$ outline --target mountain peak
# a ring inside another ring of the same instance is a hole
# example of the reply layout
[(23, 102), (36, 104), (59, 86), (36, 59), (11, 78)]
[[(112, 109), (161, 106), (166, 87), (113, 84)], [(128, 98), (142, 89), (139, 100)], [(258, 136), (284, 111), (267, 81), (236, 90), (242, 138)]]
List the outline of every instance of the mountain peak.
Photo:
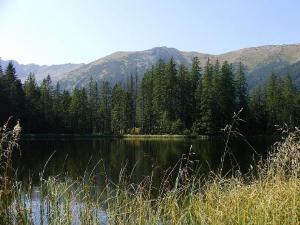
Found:
[[(193, 57), (197, 56), (203, 67), (209, 57), (213, 62), (218, 58), (221, 62), (226, 60), (236, 66), (241, 60), (246, 69), (246, 74), (250, 88), (259, 83), (264, 82), (272, 71), (276, 72), (285, 71), (292, 71), (291, 77), (300, 84), (300, 44), (293, 44), (289, 45), (267, 45), (256, 47), (245, 48), (218, 55), (203, 54), (196, 52), (184, 52), (172, 47), (161, 46), (142, 51), (119, 51), (99, 59), (87, 64), (70, 64), (46, 66), (41, 66), (33, 64), (25, 65), (16, 63), (16, 69), (20, 78), (20, 74), (23, 81), (30, 71), (38, 74), (37, 79), (41, 79), (49, 74), (56, 80), (60, 81), (62, 88), (71, 89), (75, 87), (85, 87), (92, 76), (98, 82), (106, 80), (112, 83), (121, 82), (126, 82), (129, 75), (137, 71), (140, 77), (154, 64), (160, 59), (166, 62), (172, 57), (177, 64), (182, 64), (191, 67)], [(5, 67), (5, 62), (2, 66)]]
[(67, 89), (72, 89), (75, 87), (85, 87), (88, 83), (91, 76), (97, 81), (106, 80), (113, 84), (117, 82), (126, 82), (129, 75), (137, 71), (140, 79), (147, 70), (160, 59), (164, 60), (166, 63), (172, 56), (177, 64), (183, 64), (190, 68), (191, 66), (193, 57), (197, 56), (203, 66), (209, 57), (213, 62), (218, 58), (221, 62), (226, 60), (236, 66), (241, 61), (245, 65), (246, 73), (250, 88), (259, 83), (264, 82), (272, 71), (282, 71), (295, 63), (300, 61), (300, 45), (269, 45), (259, 47), (247, 48), (234, 51), (219, 55), (212, 55), (195, 52), (184, 52), (172, 47), (162, 46), (152, 48), (144, 51), (116, 52), (103, 58), (97, 60), (89, 64), (83, 66), (60, 77), (61, 86)]

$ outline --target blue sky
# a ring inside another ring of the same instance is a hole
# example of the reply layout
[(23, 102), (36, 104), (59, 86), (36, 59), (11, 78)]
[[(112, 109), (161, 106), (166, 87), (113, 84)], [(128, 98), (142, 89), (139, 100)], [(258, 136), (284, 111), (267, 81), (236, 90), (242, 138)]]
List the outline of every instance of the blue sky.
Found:
[(147, 49), (158, 46), (176, 47), (180, 50), (217, 54), (246, 47), (270, 44), (281, 44), (300, 43), (300, 0), (178, 0), (83, 0), (79, 1), (59, 0), (0, 0), (0, 56), (4, 59), (15, 59), (22, 63), (52, 64), (89, 62), (116, 51), (130, 51)]

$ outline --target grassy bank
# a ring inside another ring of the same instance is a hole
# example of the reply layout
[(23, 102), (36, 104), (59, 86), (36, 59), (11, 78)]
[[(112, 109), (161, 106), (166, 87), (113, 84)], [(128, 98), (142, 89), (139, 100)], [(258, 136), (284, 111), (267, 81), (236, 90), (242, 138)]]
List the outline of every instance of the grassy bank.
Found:
[[(154, 187), (151, 176), (147, 177), (138, 184), (132, 184), (121, 172), (119, 182), (115, 184), (106, 179), (107, 186), (102, 190), (96, 190), (92, 177), (79, 178), (78, 180), (69, 180), (63, 177), (52, 177), (44, 180), (41, 172), (40, 188), (36, 190), (30, 185), (15, 181), (11, 177), (11, 185), (1, 192), (1, 203), (0, 224), (156, 224), (238, 224), (300, 224), (300, 131), (295, 131), (286, 136), (281, 142), (276, 144), (267, 159), (250, 168), (249, 173), (243, 176), (237, 171), (230, 177), (222, 177), (217, 174), (213, 174), (205, 178), (196, 177), (190, 166), (191, 162), (188, 155), (183, 157), (184, 161), (179, 161), (180, 167), (175, 184), (171, 185), (167, 175), (160, 187)], [(159, 193), (154, 197), (152, 193), (154, 191)]]

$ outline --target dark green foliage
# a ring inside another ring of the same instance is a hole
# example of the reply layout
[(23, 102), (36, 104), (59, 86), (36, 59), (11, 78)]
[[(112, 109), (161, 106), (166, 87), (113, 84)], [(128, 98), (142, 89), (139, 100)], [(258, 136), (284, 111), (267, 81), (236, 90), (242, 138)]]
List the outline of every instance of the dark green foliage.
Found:
[[(196, 57), (194, 57), (192, 62), (192, 66), (190, 74), (190, 82), (189, 91), (191, 106), (190, 112), (192, 121), (196, 121), (195, 120), (197, 117), (197, 110), (198, 106), (197, 102), (201, 102), (200, 97), (196, 94), (197, 92), (200, 96), (201, 90), (201, 69), (199, 59)], [(189, 127), (190, 129), (190, 126), (186, 126)]]
[(175, 120), (175, 119), (178, 115), (178, 110), (177, 106), (179, 105), (178, 99), (179, 95), (179, 84), (176, 74), (177, 76), (177, 71), (175, 62), (174, 61), (172, 57), (169, 62), (165, 66), (165, 78), (164, 82), (166, 83), (166, 98), (165, 100), (167, 116), (169, 120)]
[(5, 71), (0, 70), (0, 122), (4, 123), (10, 115), (16, 119), (20, 118), (23, 129), (28, 133), (86, 133), (115, 134), (137, 133), (152, 134), (219, 134), (222, 128), (231, 121), (233, 113), (243, 109), (240, 116), (247, 121), (246, 125), (241, 124), (240, 128), (242, 132), (252, 134), (259, 133), (274, 132), (274, 125), (281, 125), (285, 123), (290, 127), (299, 126), (300, 118), (300, 94), (290, 76), (278, 76), (273, 73), (265, 85), (257, 87), (249, 95), (242, 63), (235, 72), (232, 66), (226, 62), (220, 63), (217, 59), (213, 64), (209, 59), (204, 66), (202, 74), (198, 59), (194, 58), (191, 70), (182, 65), (177, 65), (172, 58), (166, 63), (161, 60), (148, 71), (144, 75), (143, 79), (138, 83), (137, 74), (128, 76), (127, 84), (116, 84), (112, 89), (108, 81), (99, 84), (91, 78), (87, 89), (77, 88), (71, 93), (60, 88), (60, 84), (53, 85), (49, 75), (43, 80), (41, 84), (37, 85), (34, 74), (30, 74), (24, 84), (18, 79), (13, 64), (9, 63)]
[(126, 103), (128, 103), (128, 94), (123, 91), (122, 87), (118, 84), (116, 84), (113, 89), (112, 92), (111, 114), (111, 128), (113, 133), (116, 134), (122, 134), (126, 132), (126, 128), (128, 127), (128, 122), (127, 117), (124, 113), (129, 109), (126, 109)]
[(249, 113), (250, 117), (249, 123), (250, 127), (250, 132), (254, 133), (255, 132), (261, 133), (262, 132), (266, 131), (267, 116), (266, 105), (266, 99), (265, 94), (263, 88), (259, 86), (253, 90), (250, 96), (250, 101), (249, 105), (250, 109)]
[(178, 97), (177, 108), (179, 120), (183, 123), (183, 127), (191, 128), (192, 124), (194, 97), (193, 91), (190, 90), (191, 86), (193, 86), (192, 79), (190, 76), (189, 72), (185, 66), (181, 65), (179, 67), (177, 81), (178, 79), (178, 93), (179, 93)]
[(200, 111), (199, 115), (199, 119), (197, 122), (196, 120), (198, 128), (197, 127), (195, 131), (203, 133), (213, 133), (214, 129), (214, 125), (213, 110), (214, 106), (213, 97), (213, 68), (209, 60), (208, 60), (205, 66), (204, 71), (203, 78), (201, 81), (201, 87), (200, 98), (201, 98), (199, 111)]
[(236, 94), (237, 108), (239, 109), (243, 108), (243, 110), (245, 113), (248, 109), (248, 93), (247, 86), (244, 69), (242, 64), (240, 61), (239, 66), (235, 79)]
[[(26, 120), (26, 124), (25, 128), (32, 132), (38, 132), (42, 123), (40, 116), (41, 107), (40, 106), (40, 91), (37, 85), (34, 74), (29, 74), (29, 75), (27, 79), (24, 84), (25, 100), (26, 100), (25, 104), (26, 108), (31, 110), (26, 110), (26, 116), (25, 114)], [(29, 122), (31, 121), (35, 121), (35, 123)]]
[(84, 133), (91, 132), (91, 130), (88, 130), (89, 126), (88, 119), (89, 119), (88, 114), (88, 98), (85, 89), (75, 89), (73, 93), (72, 98), (70, 104), (69, 111), (71, 122), (71, 126), (73, 130), (73, 132), (78, 133)]
[(99, 114), (99, 99), (98, 86), (96, 82), (91, 78), (90, 80), (88, 92), (88, 111), (89, 129), (94, 133), (96, 133), (98, 129), (100, 121)]
[(282, 84), (282, 109), (282, 113), (281, 120), (289, 124), (287, 125), (294, 126), (299, 124), (296, 122), (297, 116), (297, 111), (299, 114), (300, 109), (299, 108), (299, 103), (297, 103), (297, 90), (289, 74), (285, 76)]
[(43, 123), (45, 125), (45, 129), (49, 132), (53, 129), (53, 127), (55, 124), (53, 108), (53, 101), (54, 87), (53, 89), (51, 78), (49, 74), (45, 79), (44, 78), (40, 87), (40, 103), (42, 115)]
[(1, 113), (0, 118), (3, 123), (2, 124), (7, 120), (9, 116), (13, 116), (16, 118), (21, 118), (21, 121), (24, 117), (25, 104), (25, 97), (21, 82), (17, 77), (15, 69), (12, 63), (13, 62), (9, 62), (4, 74), (2, 71), (2, 75), (0, 78), (0, 89), (1, 87), (0, 95)]
[(226, 61), (225, 61), (221, 68), (221, 71), (220, 76), (216, 84), (217, 95), (216, 98), (216, 103), (218, 107), (218, 117), (220, 117), (219, 123), (216, 125), (219, 127), (225, 127), (226, 124), (228, 124), (232, 117), (233, 113), (236, 109), (237, 108), (235, 104), (235, 91), (233, 79), (233, 71), (231, 65)]
[(102, 82), (100, 89), (99, 109), (99, 115), (100, 121), (99, 132), (102, 133), (110, 133), (111, 131), (111, 88), (109, 83), (107, 82)]
[(153, 102), (154, 102), (153, 97), (153, 86), (154, 88), (153, 77), (154, 71), (153, 69), (150, 71), (145, 73), (144, 77), (142, 81), (139, 96), (139, 112), (140, 116), (139, 117), (141, 128), (144, 133), (150, 134), (154, 133), (154, 127), (156, 126), (155, 122)]

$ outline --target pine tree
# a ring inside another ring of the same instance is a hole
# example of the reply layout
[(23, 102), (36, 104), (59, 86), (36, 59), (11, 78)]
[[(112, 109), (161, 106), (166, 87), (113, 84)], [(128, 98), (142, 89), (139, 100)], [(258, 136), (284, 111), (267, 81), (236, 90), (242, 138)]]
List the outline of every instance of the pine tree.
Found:
[(258, 86), (251, 92), (250, 99), (249, 108), (250, 114), (249, 112), (250, 117), (248, 122), (250, 128), (250, 132), (256, 134), (263, 133), (266, 131), (267, 123), (266, 102), (266, 98), (264, 89), (262, 87)]
[(64, 90), (60, 95), (59, 105), (61, 110), (60, 110), (62, 122), (63, 131), (59, 131), (62, 132), (66, 132), (68, 133), (73, 132), (72, 125), (72, 119), (70, 115), (70, 106), (72, 97), (68, 91)]
[(80, 133), (85, 133), (90, 132), (89, 130), (88, 115), (88, 99), (86, 91), (84, 88), (82, 89), (75, 88), (75, 89), (72, 96), (70, 104), (69, 111), (71, 119), (71, 127), (72, 125), (73, 132)]
[(90, 132), (95, 133), (97, 132), (99, 122), (99, 118), (98, 114), (99, 110), (99, 100), (98, 87), (97, 82), (92, 79), (92, 76), (89, 83), (88, 96), (88, 101), (89, 119), (89, 123), (90, 129), (89, 127)]
[(281, 106), (283, 110), (281, 110), (282, 114), (281, 119), (282, 117), (282, 122), (288, 123), (287, 124), (292, 127), (298, 124), (295, 124), (296, 110), (297, 110), (295, 106), (297, 105), (296, 100), (297, 91), (296, 87), (293, 82), (290, 75), (288, 73), (284, 78), (283, 82), (282, 93), (282, 104)]
[(53, 90), (52, 81), (50, 75), (46, 75), (48, 76), (45, 79), (44, 78), (40, 87), (40, 97), (41, 109), (46, 127), (45, 128), (47, 132), (51, 132), (51, 130), (55, 129), (54, 126), (55, 126), (53, 112)]
[(14, 67), (12, 62), (10, 61), (7, 66), (5, 73), (5, 80), (6, 78), (7, 82), (11, 82), (11, 83), (15, 81), (17, 79), (16, 72), (15, 68)]
[[(190, 112), (192, 121), (195, 121), (197, 118), (197, 116), (200, 112), (196, 109), (199, 108), (197, 102), (200, 103), (201, 101), (199, 92), (200, 94), (201, 92), (201, 70), (200, 63), (198, 57), (194, 57), (192, 61), (192, 68), (190, 74), (191, 78), (190, 80), (191, 84), (189, 88), (190, 93), (191, 107)], [(190, 127), (190, 126), (191, 125), (187, 126)]]
[(190, 128), (192, 125), (192, 116), (193, 104), (192, 99), (194, 95), (192, 94), (193, 92), (190, 88), (192, 85), (192, 81), (191, 81), (189, 73), (187, 69), (184, 65), (180, 65), (179, 67), (177, 81), (178, 79), (179, 92), (177, 108), (178, 112), (178, 117), (179, 121), (177, 121), (177, 124), (180, 120), (183, 124), (183, 127)]
[(169, 63), (166, 64), (165, 68), (166, 88), (166, 110), (168, 119), (171, 121), (175, 120), (178, 114), (177, 105), (178, 107), (178, 100), (179, 90), (177, 78), (177, 73), (176, 64), (173, 58), (171, 58), (169, 62)]
[(154, 127), (154, 131), (155, 133), (159, 133), (162, 128), (161, 125), (162, 124), (161, 120), (163, 120), (167, 118), (163, 115), (166, 113), (167, 109), (167, 98), (168, 94), (167, 89), (167, 78), (165, 74), (165, 65), (163, 61), (159, 60), (153, 69), (153, 114), (154, 118), (152, 119), (157, 122)]
[(235, 103), (235, 92), (232, 67), (226, 60), (222, 65), (219, 79), (217, 82), (216, 86), (216, 90), (218, 90), (216, 98), (216, 103), (218, 107), (218, 115), (215, 115), (220, 117), (220, 124), (217, 124), (217, 128), (218, 130), (222, 128), (227, 124), (231, 122), (231, 119), (236, 108)]
[(55, 123), (56, 121), (56, 125), (57, 126), (53, 127), (53, 132), (58, 132), (56, 133), (64, 132), (64, 134), (67, 130), (67, 126), (66, 119), (68, 115), (68, 113), (69, 103), (68, 105), (64, 105), (63, 102), (63, 95), (61, 91), (60, 84), (61, 83), (57, 82), (53, 91), (53, 98), (52, 102), (53, 106), (53, 116)]
[(103, 133), (110, 133), (111, 131), (111, 88), (109, 82), (105, 81), (101, 83), (100, 92), (99, 106), (100, 116), (100, 132)]
[(279, 86), (278, 77), (274, 74), (276, 73), (272, 73), (267, 83), (266, 88), (266, 108), (268, 115), (268, 128), (269, 130), (273, 130), (275, 125), (279, 125), (280, 119), (280, 102), (281, 88), (279, 88)]
[(111, 118), (111, 124), (112, 132), (116, 134), (124, 134), (126, 131), (126, 126), (125, 107), (125, 94), (122, 88), (119, 84), (116, 84), (113, 89), (112, 91)]
[(141, 128), (143, 133), (150, 134), (154, 132), (154, 127), (156, 126), (156, 122), (154, 118), (153, 99), (153, 82), (154, 84), (153, 77), (154, 70), (153, 67), (150, 71), (146, 72), (142, 80), (140, 91), (139, 101), (140, 107), (140, 118)]
[(127, 95), (128, 112), (128, 116), (127, 114), (128, 120), (128, 128), (134, 128), (136, 124), (135, 122), (136, 118), (136, 86), (137, 84), (135, 82), (134, 76), (131, 74), (129, 79), (127, 91), (128, 97)]
[(214, 132), (213, 111), (213, 94), (212, 81), (213, 69), (209, 59), (208, 59), (206, 64), (204, 68), (204, 72), (202, 81), (201, 86), (201, 93), (200, 116), (200, 120), (195, 122), (197, 123), (194, 126), (194, 130), (198, 133), (203, 133), (210, 134)]
[(5, 71), (5, 73), (2, 77), (2, 91), (4, 95), (5, 100), (3, 101), (7, 104), (4, 104), (2, 115), (5, 122), (7, 120), (9, 116), (13, 116), (16, 119), (23, 119), (25, 108), (25, 95), (23, 90), (21, 81), (17, 78), (16, 71), (14, 67), (12, 62), (9, 62), (9, 63)]
[(213, 101), (212, 108), (212, 114), (213, 122), (214, 132), (219, 132), (222, 127), (221, 125), (222, 123), (222, 118), (220, 115), (220, 113), (222, 109), (221, 105), (219, 101), (220, 89), (221, 83), (220, 85), (222, 73), (221, 72), (221, 66), (219, 61), (218, 58), (212, 67), (212, 86), (211, 84), (212, 92), (212, 97)]
[(237, 108), (238, 110), (242, 108), (244, 109), (244, 113), (247, 110), (248, 106), (248, 98), (247, 93), (248, 93), (247, 89), (247, 85), (244, 70), (243, 65), (240, 61), (239, 66), (235, 79), (236, 88), (236, 92), (237, 100), (236, 98), (237, 104)]
[(250, 124), (247, 124), (249, 117), (248, 93), (247, 86), (243, 64), (240, 61), (239, 66), (237, 72), (235, 76), (235, 85), (236, 105), (236, 110), (237, 112), (242, 109), (242, 111), (240, 115), (240, 118), (244, 119), (246, 122), (247, 123), (240, 124), (240, 129), (244, 134), (247, 130), (247, 126)]
[(26, 128), (28, 132), (36, 133), (41, 131), (40, 130), (42, 125), (41, 117), (40, 98), (40, 91), (38, 87), (36, 81), (34, 73), (30, 73), (24, 84), (24, 90), (26, 103), (25, 101), (26, 114), (25, 115), (26, 119), (25, 124), (26, 122), (25, 128)]

